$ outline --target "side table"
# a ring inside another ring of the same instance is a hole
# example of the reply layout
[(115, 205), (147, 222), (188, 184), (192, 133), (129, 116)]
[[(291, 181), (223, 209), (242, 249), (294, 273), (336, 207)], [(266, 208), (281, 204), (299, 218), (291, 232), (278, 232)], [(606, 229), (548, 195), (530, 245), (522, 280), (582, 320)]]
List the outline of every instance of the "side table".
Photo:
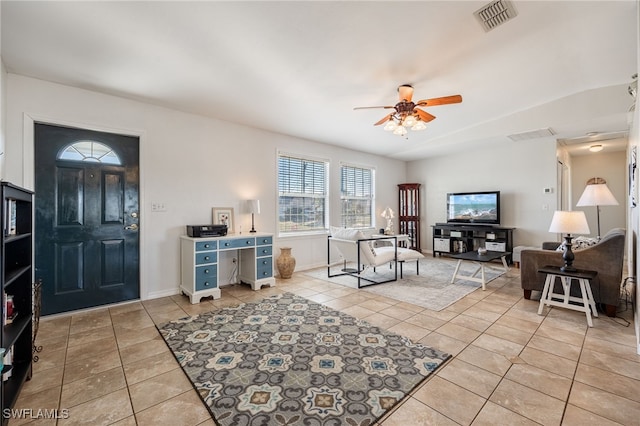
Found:
[[(542, 315), (544, 305), (561, 307), (578, 311), (585, 313), (589, 327), (593, 327), (591, 315), (598, 317), (598, 315), (590, 285), (590, 281), (597, 276), (597, 271), (586, 270), (566, 271), (562, 271), (560, 267), (552, 266), (546, 266), (537, 270), (538, 272), (546, 274), (546, 279), (538, 310), (538, 315)], [(580, 287), (580, 297), (570, 296), (571, 283), (576, 280)], [(559, 278), (562, 285), (564, 294), (554, 293), (555, 278)]]

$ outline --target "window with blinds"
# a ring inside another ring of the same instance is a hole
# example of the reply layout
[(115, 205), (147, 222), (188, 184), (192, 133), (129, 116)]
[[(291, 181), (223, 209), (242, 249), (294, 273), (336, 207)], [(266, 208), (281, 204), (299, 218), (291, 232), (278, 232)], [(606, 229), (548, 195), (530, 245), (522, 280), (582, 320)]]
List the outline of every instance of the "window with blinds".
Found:
[(326, 215), (328, 203), (327, 198), (327, 180), (328, 162), (319, 160), (290, 156), (281, 154), (278, 158), (278, 189), (279, 233), (288, 233), (318, 231), (323, 231), (327, 230)]
[(341, 165), (341, 223), (343, 227), (358, 228), (369, 228), (374, 226), (374, 187), (375, 169), (345, 165)]

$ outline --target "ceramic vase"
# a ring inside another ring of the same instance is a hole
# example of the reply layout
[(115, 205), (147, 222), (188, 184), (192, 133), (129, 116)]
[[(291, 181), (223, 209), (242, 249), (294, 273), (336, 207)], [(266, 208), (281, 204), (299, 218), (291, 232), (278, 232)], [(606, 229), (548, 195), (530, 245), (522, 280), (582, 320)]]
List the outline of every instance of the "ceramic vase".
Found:
[(296, 260), (291, 254), (291, 247), (281, 247), (280, 250), (280, 254), (276, 260), (276, 265), (281, 279), (286, 279), (291, 278), (293, 272), (295, 268)]

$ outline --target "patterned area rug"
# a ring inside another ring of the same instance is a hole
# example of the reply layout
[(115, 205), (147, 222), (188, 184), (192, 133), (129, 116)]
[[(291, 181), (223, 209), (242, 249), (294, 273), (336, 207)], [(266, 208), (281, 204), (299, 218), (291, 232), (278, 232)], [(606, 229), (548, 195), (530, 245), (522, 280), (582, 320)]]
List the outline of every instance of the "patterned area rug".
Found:
[[(410, 303), (435, 311), (439, 311), (454, 303), (468, 294), (481, 287), (480, 283), (467, 280), (459, 276), (453, 284), (450, 283), (457, 263), (455, 259), (426, 257), (419, 261), (419, 275), (416, 274), (416, 261), (406, 262), (403, 268), (403, 279), (400, 279), (400, 273), (398, 268), (398, 281), (383, 284), (369, 285), (366, 281), (362, 281), (363, 286), (360, 290), (388, 297), (397, 300)], [(357, 288), (357, 278), (350, 276), (339, 276), (328, 279), (326, 266), (302, 272), (308, 276), (353, 288)], [(382, 281), (393, 277), (393, 270), (387, 266), (377, 267), (375, 272), (372, 268), (367, 268), (363, 275), (376, 281)], [(472, 275), (478, 266), (470, 262), (462, 262), (460, 270), (461, 275)], [(496, 270), (487, 268), (485, 264), (485, 275), (487, 283), (504, 274), (502, 269)], [(332, 275), (340, 272), (345, 265), (341, 264), (332, 268)], [(497, 262), (496, 267), (502, 267)]]
[(422, 345), (413, 343), (405, 337), (383, 330), (368, 323), (295, 295), (287, 293), (270, 297), (257, 303), (248, 303), (170, 322), (157, 328), (219, 425), (241, 425), (370, 426), (442, 364), (450, 355)]

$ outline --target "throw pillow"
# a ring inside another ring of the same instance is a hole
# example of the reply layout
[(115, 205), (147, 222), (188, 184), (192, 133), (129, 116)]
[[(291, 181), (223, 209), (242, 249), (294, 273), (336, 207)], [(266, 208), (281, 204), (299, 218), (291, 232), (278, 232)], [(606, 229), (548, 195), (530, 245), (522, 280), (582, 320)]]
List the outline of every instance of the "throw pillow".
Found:
[[(572, 251), (578, 251), (589, 247), (598, 244), (598, 240), (595, 238), (585, 237), (577, 237), (572, 240)], [(565, 242), (563, 241), (556, 250), (559, 251), (564, 251), (565, 247)]]
[(356, 240), (364, 238), (363, 234), (360, 230), (352, 228), (343, 228), (331, 226), (330, 231), (332, 236), (339, 239), (350, 240)]

